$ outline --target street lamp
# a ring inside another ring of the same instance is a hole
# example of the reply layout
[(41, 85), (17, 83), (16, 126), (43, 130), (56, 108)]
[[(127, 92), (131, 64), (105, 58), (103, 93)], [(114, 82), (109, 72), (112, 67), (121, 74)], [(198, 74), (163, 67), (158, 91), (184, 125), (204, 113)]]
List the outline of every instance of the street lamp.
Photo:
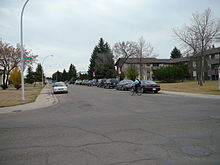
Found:
[(45, 60), (49, 57), (53, 57), (53, 55), (49, 55), (45, 57), (42, 61), (42, 87), (44, 83), (43, 68), (43, 64)]
[(21, 15), (20, 26), (21, 44), (21, 76), (22, 90), (22, 98), (20, 99), (25, 100), (24, 91), (24, 54), (23, 50), (24, 52), (23, 47), (23, 27), (22, 22), (23, 18), (23, 14), (25, 7), (29, 0), (26, 0), (26, 1), (22, 9)]

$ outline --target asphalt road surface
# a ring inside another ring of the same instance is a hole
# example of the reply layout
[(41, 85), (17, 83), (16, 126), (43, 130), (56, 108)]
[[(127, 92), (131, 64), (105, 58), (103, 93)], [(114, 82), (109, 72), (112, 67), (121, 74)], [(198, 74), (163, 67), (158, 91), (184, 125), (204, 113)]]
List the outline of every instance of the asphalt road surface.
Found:
[(130, 96), (129, 92), (125, 92), (102, 88), (70, 85), (68, 94), (62, 94), (56, 95), (59, 101), (57, 105), (42, 109), (4, 114), (0, 114), (0, 165), (220, 165), (220, 100), (162, 94), (144, 94), (141, 96)]

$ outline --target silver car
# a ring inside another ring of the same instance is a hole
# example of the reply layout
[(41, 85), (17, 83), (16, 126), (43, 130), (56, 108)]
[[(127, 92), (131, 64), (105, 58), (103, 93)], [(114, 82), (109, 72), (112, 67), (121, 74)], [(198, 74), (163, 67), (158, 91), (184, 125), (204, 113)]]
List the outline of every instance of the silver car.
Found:
[(53, 92), (54, 94), (59, 93), (68, 93), (68, 89), (65, 83), (63, 82), (56, 82), (53, 86)]

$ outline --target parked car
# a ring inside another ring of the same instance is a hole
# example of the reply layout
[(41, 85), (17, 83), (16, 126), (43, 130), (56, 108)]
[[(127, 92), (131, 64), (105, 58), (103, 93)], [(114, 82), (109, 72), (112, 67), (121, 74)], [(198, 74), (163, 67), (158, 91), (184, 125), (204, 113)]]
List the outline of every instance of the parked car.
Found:
[(97, 85), (97, 87), (104, 87), (105, 85), (106, 79), (105, 78), (103, 79), (99, 79)]
[(119, 90), (130, 90), (132, 87), (134, 82), (131, 80), (123, 80), (121, 81), (117, 84), (117, 85), (116, 89)]
[(160, 85), (154, 82), (155, 81), (147, 80), (142, 80), (141, 83), (141, 87), (143, 88), (143, 92), (149, 92), (158, 93), (159, 90), (160, 92)]
[(67, 83), (71, 84), (75, 84), (75, 82), (76, 81), (72, 80)]
[(63, 82), (56, 82), (55, 84), (54, 82), (53, 88), (53, 92), (54, 94), (59, 93), (68, 93), (68, 89), (65, 83)]
[(89, 86), (96, 86), (97, 84), (97, 80), (95, 79), (91, 80), (89, 80), (88, 85)]
[(82, 84), (82, 80), (76, 80), (75, 83), (75, 85), (81, 85)]
[(114, 78), (110, 79), (107, 79), (105, 83), (104, 88), (115, 88), (117, 86), (118, 82), (118, 80)]
[(90, 80), (82, 80), (82, 83), (80, 84), (84, 85), (88, 85), (89, 81)]

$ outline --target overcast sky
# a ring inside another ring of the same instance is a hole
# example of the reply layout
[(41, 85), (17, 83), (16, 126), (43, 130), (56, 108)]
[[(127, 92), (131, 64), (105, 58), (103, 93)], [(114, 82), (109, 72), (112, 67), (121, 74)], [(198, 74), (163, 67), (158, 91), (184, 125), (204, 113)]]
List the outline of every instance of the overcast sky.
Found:
[[(64, 68), (68, 71), (70, 63), (75, 64), (77, 71), (87, 71), (90, 57), (94, 47), (98, 42), (101, 37), (112, 46), (119, 41), (137, 41), (142, 35), (145, 40), (153, 45), (155, 53), (159, 55), (157, 58), (169, 58), (171, 50), (176, 46), (178, 47), (180, 44), (172, 32), (172, 28), (183, 27), (184, 24), (189, 24), (192, 15), (195, 11), (202, 12), (209, 7), (212, 11), (214, 16), (220, 18), (220, 0), (29, 0), (25, 10), (23, 23), (24, 25), (24, 43), (28, 49), (31, 49), (33, 53), (39, 55), (38, 60), (41, 63), (44, 58), (50, 54), (55, 56), (47, 58), (44, 63), (44, 67), (47, 77), (58, 70), (62, 72)], [(0, 0), (0, 39), (15, 46), (20, 40), (20, 13), (25, 0)]]

